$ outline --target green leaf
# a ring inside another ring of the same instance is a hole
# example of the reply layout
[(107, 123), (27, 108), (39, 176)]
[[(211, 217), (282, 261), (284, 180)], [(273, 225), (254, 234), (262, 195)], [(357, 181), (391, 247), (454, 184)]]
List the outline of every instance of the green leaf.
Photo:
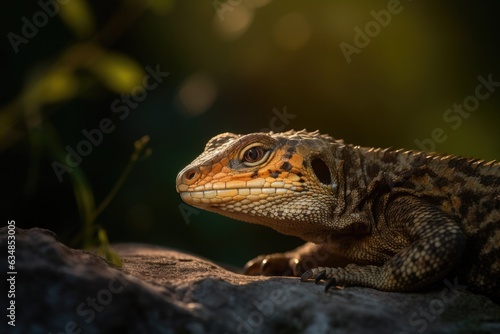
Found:
[(122, 54), (110, 52), (105, 54), (89, 64), (88, 68), (96, 77), (100, 79), (103, 84), (111, 90), (118, 93), (130, 94), (133, 88), (137, 86), (142, 87), (142, 80), (145, 74), (141, 66), (134, 60)]
[(118, 255), (110, 246), (106, 231), (101, 227), (99, 227), (98, 232), (98, 240), (99, 246), (98, 251), (98, 255), (103, 257), (108, 261), (114, 264), (119, 267), (123, 266), (122, 265), (122, 261), (121, 259)]
[(31, 101), (37, 101), (37, 103), (53, 103), (67, 100), (75, 96), (79, 87), (78, 80), (76, 79), (71, 71), (63, 69), (57, 69), (59, 70), (54, 70), (48, 73), (40, 79), (29, 93), (23, 96), (25, 104), (30, 104)]
[[(94, 223), (95, 202), (93, 192), (90, 184), (87, 179), (85, 174), (79, 166), (73, 168), (69, 175), (69, 177), (72, 183), (76, 202), (83, 225), (81, 236), (84, 248), (90, 248), (94, 243), (94, 238), (93, 236), (96, 230)], [(47, 148), (55, 160), (63, 164), (65, 163), (66, 152), (63, 147), (58, 135), (52, 125), (48, 121), (44, 121), (44, 130), (41, 134)]]
[(61, 19), (75, 34), (75, 35), (81, 39), (85, 39), (94, 34), (95, 30), (95, 20), (93, 16), (86, 0), (72, 0), (64, 4), (60, 4), (60, 9), (59, 14)]

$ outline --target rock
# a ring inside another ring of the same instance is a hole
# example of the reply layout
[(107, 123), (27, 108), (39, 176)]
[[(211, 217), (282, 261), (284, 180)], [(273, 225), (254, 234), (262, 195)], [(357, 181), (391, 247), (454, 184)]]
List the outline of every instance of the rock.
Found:
[[(34, 228), (29, 230), (16, 229), (15, 327), (8, 325), (5, 316), (0, 327), (1, 333), (277, 333), (409, 333), (500, 332), (500, 306), (481, 295), (475, 295), (463, 289), (451, 288), (454, 284), (453, 280), (436, 291), (417, 293), (393, 293), (355, 287), (334, 290), (324, 293), (323, 285), (299, 282), (299, 278), (253, 277), (233, 273), (207, 260), (175, 250), (143, 244), (120, 244), (113, 246), (122, 258), (124, 264), (121, 270), (113, 267), (94, 254), (80, 250), (71, 249), (58, 242), (55, 234), (47, 230)], [(3, 272), (8, 272), (6, 247), (8, 230), (4, 227), (0, 230), (1, 264)], [(3, 291), (0, 306), (5, 311), (11, 301)]]

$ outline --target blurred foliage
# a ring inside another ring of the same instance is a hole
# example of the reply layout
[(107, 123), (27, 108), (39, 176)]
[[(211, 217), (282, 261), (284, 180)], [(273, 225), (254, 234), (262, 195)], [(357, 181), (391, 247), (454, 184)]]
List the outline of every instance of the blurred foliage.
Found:
[[(63, 169), (69, 172), (82, 225), (80, 234), (78, 238), (83, 248), (91, 249), (97, 246), (98, 254), (117, 265), (121, 265), (121, 261), (110, 247), (106, 231), (102, 226), (96, 225), (96, 219), (111, 202), (137, 161), (151, 154), (151, 149), (146, 147), (150, 139), (146, 135), (134, 143), (135, 149), (129, 163), (115, 185), (96, 209), (94, 202), (94, 195), (86, 176), (80, 166), (65, 166), (68, 162), (56, 130), (52, 125), (50, 119), (44, 119), (40, 112), (44, 105), (59, 103), (76, 97), (85, 80), (77, 76), (77, 70), (85, 68), (107, 88), (117, 93), (129, 93), (133, 88), (142, 84), (144, 72), (138, 63), (124, 54), (108, 51), (99, 46), (97, 41), (90, 38), (94, 29), (94, 20), (86, 0), (74, 0), (63, 5), (49, 1), (50, 7), (40, 6), (49, 15), (46, 8), (50, 8), (51, 13), (58, 12), (61, 19), (74, 34), (78, 40), (83, 40), (61, 51), (58, 61), (34, 76), (17, 99), (5, 108), (2, 113), (5, 124), (2, 125), (4, 139), (9, 136), (10, 127), (14, 125), (17, 119), (26, 118), (28, 135), (36, 139), (29, 142), (35, 147), (45, 146), (47, 150)], [(137, 6), (130, 5), (129, 11), (135, 11)], [(117, 27), (121, 30), (127, 27)]]
[[(182, 215), (181, 201), (175, 190), (175, 174), (201, 152), (206, 141), (220, 132), (247, 133), (270, 127), (274, 108), (287, 110), (296, 117), (278, 125), (286, 129), (319, 129), (347, 142), (367, 146), (419, 149), (415, 141), (429, 138), (434, 128), (443, 128), (448, 140), (435, 145), (437, 151), (486, 159), (498, 159), (500, 150), (499, 116), (500, 92), (494, 92), (454, 130), (443, 118), (444, 112), (474, 93), (480, 75), (500, 82), (500, 37), (497, 33), (497, 2), (442, 1), (438, 2), (400, 1), (401, 11), (391, 17), (348, 62), (339, 45), (344, 42), (355, 46), (357, 30), (366, 31), (388, 6), (388, 1), (319, 1), (315, 2), (266, 0), (195, 1), (165, 0), (111, 0), (106, 2), (73, 0), (61, 5), (56, 1), (9, 3), (2, 16), (6, 61), (2, 62), (3, 81), (0, 112), (0, 150), (2, 185), (1, 212), (22, 227), (43, 227), (55, 230), (63, 241), (70, 242), (83, 231), (84, 239), (102, 245), (100, 250), (110, 258), (109, 242), (134, 241), (183, 248), (217, 260), (242, 265), (246, 259), (261, 253), (281, 251), (301, 243), (263, 227), (242, 223), (198, 210)], [(100, 129), (103, 137), (77, 165), (59, 179), (52, 163), (65, 163), (69, 148), (76, 149), (94, 129)], [(150, 143), (140, 141), (132, 159), (128, 159), (133, 141), (148, 134)], [(156, 153), (129, 172), (138, 159), (150, 155), (150, 146)], [(107, 133), (101, 131), (103, 120), (109, 119), (108, 129)], [(154, 71), (171, 74), (155, 79)]]
[(80, 39), (85, 39), (91, 36), (95, 31), (95, 20), (90, 8), (86, 0), (72, 0), (59, 7), (59, 17), (72, 32)]

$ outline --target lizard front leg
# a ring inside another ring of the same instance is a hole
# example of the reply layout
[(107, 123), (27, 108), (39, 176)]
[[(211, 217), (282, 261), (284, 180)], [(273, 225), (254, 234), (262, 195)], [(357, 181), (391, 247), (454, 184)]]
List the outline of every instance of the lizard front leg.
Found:
[(264, 255), (259, 256), (247, 262), (244, 268), (245, 274), (250, 275), (283, 276), (299, 276), (308, 270), (318, 267), (324, 267), (328, 266), (335, 267), (341, 267), (350, 264), (348, 260), (333, 253), (332, 248), (327, 244), (317, 244), (308, 242), (303, 245), (293, 250), (287, 252)]
[[(369, 265), (363, 266), (351, 264), (344, 268), (333, 267), (317, 268), (307, 271), (302, 277), (302, 281), (315, 277), (317, 282), (322, 279), (331, 279), (325, 290), (334, 285), (364, 286), (387, 291), (412, 291), (429, 285), (443, 278), (457, 263), (460, 259), (466, 243), (466, 236), (456, 221), (442, 211), (422, 200), (408, 196), (394, 200), (387, 208), (384, 219), (388, 224), (382, 228), (391, 228), (391, 226), (401, 226), (403, 233), (407, 233), (411, 243), (380, 266)], [(375, 243), (372, 247), (378, 247)]]

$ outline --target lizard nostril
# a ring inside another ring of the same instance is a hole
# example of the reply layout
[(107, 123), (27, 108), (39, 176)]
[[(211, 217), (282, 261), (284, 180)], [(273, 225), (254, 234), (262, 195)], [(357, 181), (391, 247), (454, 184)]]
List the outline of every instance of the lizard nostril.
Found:
[(191, 184), (194, 182), (199, 178), (200, 174), (199, 170), (197, 168), (193, 168), (188, 170), (183, 174), (183, 181), (187, 183)]

